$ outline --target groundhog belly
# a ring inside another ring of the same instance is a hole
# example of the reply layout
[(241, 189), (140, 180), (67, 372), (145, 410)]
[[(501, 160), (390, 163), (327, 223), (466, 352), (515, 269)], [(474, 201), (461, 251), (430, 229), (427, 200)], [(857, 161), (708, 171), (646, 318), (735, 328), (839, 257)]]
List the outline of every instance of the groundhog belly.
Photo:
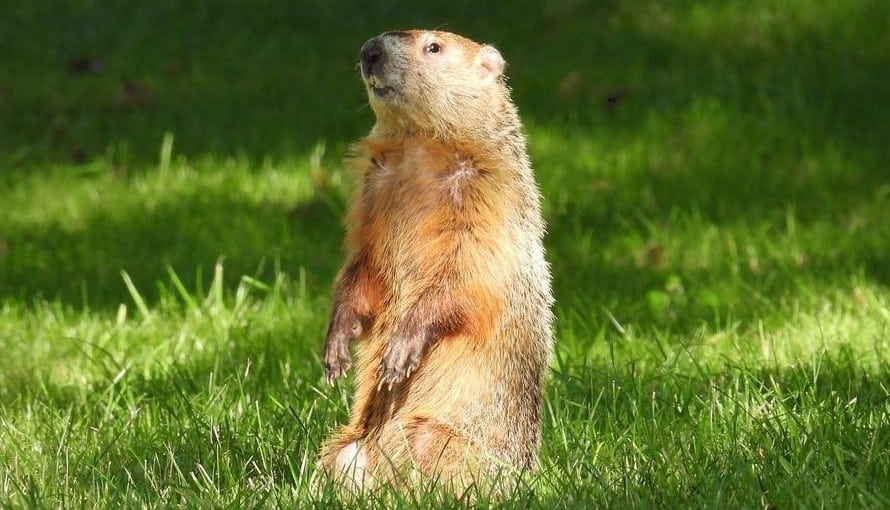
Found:
[[(481, 437), (497, 429), (505, 437), (501, 422), (508, 414), (499, 411), (524, 388), (510, 388), (515, 381), (537, 387), (539, 374), (503, 374), (505, 367), (513, 371), (531, 356), (523, 350), (531, 347), (526, 338), (514, 338), (522, 325), (503, 314), (505, 309), (515, 310), (529, 297), (508, 295), (505, 290), (516, 286), (518, 268), (522, 262), (514, 256), (526, 252), (514, 249), (521, 232), (514, 232), (502, 219), (504, 209), (488, 211), (480, 199), (489, 177), (478, 161), (473, 161), (454, 150), (425, 142), (417, 146), (403, 146), (374, 158), (373, 170), (366, 176), (364, 194), (369, 206), (360, 224), (368, 231), (361, 237), (374, 241), (366, 245), (384, 288), (379, 318), (365, 344), (359, 347), (360, 365), (371, 372), (378, 369), (382, 350), (417, 297), (416, 289), (436, 284), (440, 267), (451, 270), (455, 264), (468, 265), (458, 291), (472, 293), (483, 287), (490, 296), (484, 309), (467, 310), (472, 319), (484, 320), (485, 326), (458, 333), (439, 340), (410, 379), (378, 400), (377, 409), (367, 414), (372, 421), (410, 421), (418, 417), (432, 418), (470, 437)], [(540, 361), (533, 368), (540, 371)]]
[[(542, 376), (540, 355), (516, 349), (528, 338), (508, 338), (516, 326), (496, 330), (490, 338), (477, 338), (458, 336), (443, 339), (428, 353), (420, 367), (407, 382), (391, 389), (381, 388), (369, 403), (365, 424), (366, 430), (381, 430), (377, 437), (387, 442), (388, 431), (409, 430), (412, 424), (422, 421), (432, 423), (467, 441), (467, 452), (498, 463), (504, 462), (518, 467), (533, 468), (536, 461), (535, 451), (539, 440), (537, 429), (530, 426), (538, 420), (539, 397), (531, 389), (539, 385)], [(380, 361), (379, 354), (387, 340), (385, 333), (373, 337), (364, 345), (359, 347), (359, 356), (366, 359), (365, 370), (376, 371)], [(389, 451), (396, 450), (387, 445)]]

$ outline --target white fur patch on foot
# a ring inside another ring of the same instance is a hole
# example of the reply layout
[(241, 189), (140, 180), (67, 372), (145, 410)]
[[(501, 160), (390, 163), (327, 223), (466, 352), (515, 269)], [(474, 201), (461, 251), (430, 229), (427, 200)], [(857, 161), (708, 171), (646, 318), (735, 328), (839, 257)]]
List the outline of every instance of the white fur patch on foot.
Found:
[(335, 462), (336, 471), (342, 479), (351, 481), (356, 490), (361, 490), (363, 486), (368, 464), (368, 459), (367, 454), (357, 441), (348, 444), (340, 450), (337, 454)]

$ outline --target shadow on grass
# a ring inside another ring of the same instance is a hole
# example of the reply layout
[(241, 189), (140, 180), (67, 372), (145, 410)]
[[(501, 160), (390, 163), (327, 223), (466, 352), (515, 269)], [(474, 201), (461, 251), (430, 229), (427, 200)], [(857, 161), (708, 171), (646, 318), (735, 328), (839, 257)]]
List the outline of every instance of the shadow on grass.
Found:
[(279, 269), (296, 276), (305, 269), (307, 290), (313, 294), (328, 293), (337, 266), (342, 258), (342, 203), (339, 198), (329, 196), (287, 207), (281, 205), (267, 206), (248, 203), (222, 192), (218, 194), (203, 194), (165, 203), (149, 212), (132, 209), (113, 216), (92, 216), (82, 228), (72, 231), (53, 224), (46, 228), (9, 231), (4, 233), (9, 244), (8, 263), (0, 271), (0, 297), (29, 301), (44, 298), (58, 298), (76, 307), (113, 310), (119, 303), (133, 303), (120, 273), (125, 270), (142, 296), (150, 303), (157, 299), (161, 283), (170, 283), (168, 267), (194, 292), (208, 288), (215, 262), (223, 259), (227, 288), (233, 287), (243, 275), (250, 275), (270, 283)]
[[(189, 157), (242, 153), (255, 160), (304, 154), (322, 138), (344, 143), (366, 132), (371, 122), (354, 65), (356, 50), (367, 36), (400, 26), (437, 26), (498, 44), (510, 63), (511, 84), (525, 120), (555, 133), (624, 143), (644, 133), (652, 117), (677, 130), (667, 146), (680, 155), (680, 165), (624, 176), (612, 184), (622, 197), (587, 197), (582, 186), (571, 204), (551, 213), (549, 243), (559, 301), (569, 308), (593, 303), (621, 308), (635, 323), (653, 322), (643, 300), (647, 291), (662, 287), (671, 269), (625, 266), (595, 258), (580, 260), (572, 255), (578, 229), (595, 229), (604, 242), (621, 235), (615, 220), (635, 216), (642, 209), (657, 219), (676, 212), (698, 214), (716, 226), (783, 216), (792, 202), (801, 220), (843, 225), (845, 212), (888, 183), (882, 164), (887, 160), (887, 103), (878, 96), (889, 64), (866, 30), (859, 41), (847, 28), (881, 17), (880, 1), (853, 13), (839, 6), (816, 21), (748, 27), (730, 22), (728, 36), (694, 19), (695, 2), (678, 2), (671, 10), (650, 2), (561, 3), (551, 6), (503, 4), (481, 7), (470, 1), (422, 6), (405, 2), (267, 2), (262, 5), (160, 1), (134, 9), (125, 1), (102, 4), (24, 3), (13, 7), (0, 28), (13, 43), (0, 98), (0, 114), (11, 121), (0, 124), (0, 165), (29, 172), (39, 171), (39, 163), (88, 161), (109, 153), (113, 161), (139, 168), (153, 164), (163, 132), (175, 132), (177, 152)], [(276, 262), (289, 274), (305, 267), (312, 293), (325, 294), (340, 260), (340, 212), (312, 203), (289, 210), (243, 203), (221, 194), (168, 205), (147, 215), (133, 209), (111, 218), (95, 217), (77, 233), (54, 228), (4, 232), (9, 249), (27, 251), (0, 269), (0, 297), (27, 300), (57, 297), (72, 305), (109, 309), (129, 299), (118, 272), (125, 269), (150, 300), (157, 295), (156, 282), (167, 281), (167, 265), (186, 281), (201, 267), (206, 283), (212, 263), (224, 256), (229, 283), (245, 273), (268, 279)], [(818, 259), (799, 271), (833, 282), (862, 267), (876, 280), (890, 283), (886, 246), (854, 246), (848, 254)], [(739, 138), (728, 125), (705, 155), (682, 115), (703, 100), (712, 101), (744, 120)], [(857, 165), (849, 171), (827, 176), (818, 166), (808, 174), (794, 166), (828, 143)], [(771, 300), (793, 290), (793, 276), (760, 284), (754, 274), (753, 288)], [(703, 282), (720, 281), (720, 269), (684, 275)], [(710, 309), (687, 314), (689, 326), (714, 317)], [(716, 15), (731, 11), (733, 2), (713, 2)], [(724, 168), (726, 153), (746, 158)], [(15, 171), (1, 177), (15, 187)]]
[(695, 16), (696, 2), (678, 2), (666, 8), (655, 2), (564, 2), (542, 8), (537, 3), (480, 5), (466, 0), (421, 6), (402, 0), (365, 4), (357, 1), (301, 2), (268, 1), (259, 6), (226, 1), (219, 5), (164, 0), (134, 9), (126, 2), (105, 2), (102, 6), (56, 2), (14, 5), (0, 26), (8, 34), (7, 84), (0, 92), (0, 112), (9, 114), (0, 129), (0, 152), (20, 162), (60, 159), (87, 160), (106, 153), (109, 144), (120, 145), (121, 156), (140, 166), (154, 160), (163, 132), (173, 131), (185, 156), (244, 153), (253, 158), (306, 152), (320, 139), (344, 142), (365, 133), (371, 120), (355, 67), (357, 50), (365, 39), (384, 30), (417, 26), (450, 29), (498, 45), (506, 55), (517, 100), (527, 120), (607, 136), (615, 132), (634, 133), (649, 115), (680, 111), (702, 97), (714, 98), (757, 116), (783, 118), (800, 137), (816, 145), (830, 140), (867, 153), (875, 165), (886, 155), (887, 106), (877, 90), (886, 79), (887, 57), (871, 39), (880, 37), (879, 31), (850, 32), (850, 27), (867, 27), (887, 11), (880, 1), (825, 10), (815, 22), (804, 9), (766, 9), (776, 20), (748, 26), (731, 1), (711, 2), (713, 27)]

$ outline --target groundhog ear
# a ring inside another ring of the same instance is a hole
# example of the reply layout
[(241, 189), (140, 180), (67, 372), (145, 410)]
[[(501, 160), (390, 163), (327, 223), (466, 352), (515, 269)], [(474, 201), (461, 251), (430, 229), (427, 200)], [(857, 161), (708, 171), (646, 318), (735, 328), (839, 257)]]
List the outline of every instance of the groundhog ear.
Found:
[(477, 58), (477, 72), (485, 84), (493, 83), (503, 72), (505, 66), (505, 62), (498, 50), (491, 46), (485, 46), (482, 47)]

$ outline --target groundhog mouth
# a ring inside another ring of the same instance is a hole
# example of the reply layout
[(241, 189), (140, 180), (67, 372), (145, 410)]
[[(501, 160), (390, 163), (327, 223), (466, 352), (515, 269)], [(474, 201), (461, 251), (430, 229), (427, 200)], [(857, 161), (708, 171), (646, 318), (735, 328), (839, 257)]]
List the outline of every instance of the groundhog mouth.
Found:
[(370, 89), (376, 97), (381, 98), (387, 98), (392, 97), (395, 93), (395, 88), (387, 86), (381, 87), (375, 87), (371, 86)]
[(375, 97), (383, 99), (391, 98), (395, 93), (395, 89), (391, 86), (384, 85), (376, 75), (372, 74), (364, 77), (367, 88), (373, 93)]

